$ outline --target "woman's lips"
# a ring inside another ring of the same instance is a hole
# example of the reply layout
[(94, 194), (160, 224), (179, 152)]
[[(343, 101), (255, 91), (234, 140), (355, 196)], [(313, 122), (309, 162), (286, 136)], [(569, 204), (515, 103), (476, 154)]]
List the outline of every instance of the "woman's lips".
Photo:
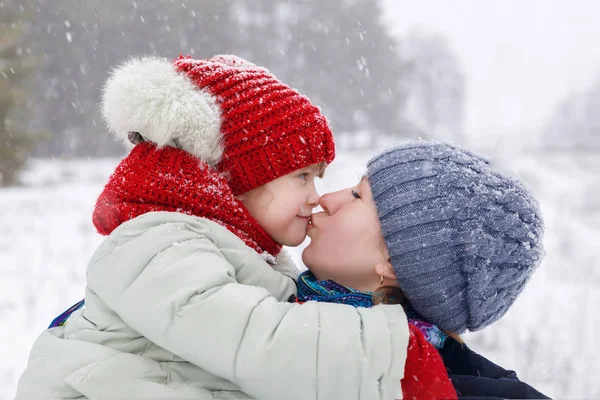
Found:
[(312, 222), (312, 219), (309, 215), (308, 220), (308, 221), (306, 229), (307, 234), (308, 236), (308, 232), (313, 228)]
[(314, 229), (316, 229), (311, 225), (313, 224), (308, 224), (306, 230), (307, 237), (308, 236), (310, 236), (310, 232)]

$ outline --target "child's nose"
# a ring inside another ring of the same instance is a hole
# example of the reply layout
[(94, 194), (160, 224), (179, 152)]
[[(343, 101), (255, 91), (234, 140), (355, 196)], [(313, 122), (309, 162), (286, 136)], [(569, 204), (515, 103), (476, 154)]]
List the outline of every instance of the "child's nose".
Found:
[(308, 205), (312, 208), (314, 208), (318, 206), (320, 202), (320, 196), (316, 190), (317, 189), (313, 189), (308, 198), (308, 202), (307, 200)]

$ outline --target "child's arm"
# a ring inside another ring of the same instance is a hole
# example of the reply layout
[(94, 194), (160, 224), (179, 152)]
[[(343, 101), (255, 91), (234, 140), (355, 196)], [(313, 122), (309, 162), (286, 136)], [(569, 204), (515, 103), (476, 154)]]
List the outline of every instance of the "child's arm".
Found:
[[(276, 263), (273, 267), (274, 270), (278, 272), (292, 280), (295, 288), (298, 278), (300, 272), (291, 257), (289, 253), (283, 248), (280, 253), (276, 259)], [(240, 281), (242, 283), (246, 282)]]
[[(303, 305), (279, 302), (264, 288), (236, 283), (236, 269), (211, 239), (184, 229), (175, 233), (164, 224), (134, 240), (117, 244), (97, 254), (92, 261), (88, 273), (88, 286), (132, 328), (158, 345), (210, 372), (233, 382), (251, 396), (264, 399), (321, 399), (344, 398), (385, 399), (394, 398), (398, 390), (398, 381), (402, 378), (408, 340), (407, 320), (401, 306), (378, 306), (371, 309), (359, 309), (344, 305), (310, 302)], [(279, 274), (263, 262), (248, 266), (256, 269), (256, 274)]]

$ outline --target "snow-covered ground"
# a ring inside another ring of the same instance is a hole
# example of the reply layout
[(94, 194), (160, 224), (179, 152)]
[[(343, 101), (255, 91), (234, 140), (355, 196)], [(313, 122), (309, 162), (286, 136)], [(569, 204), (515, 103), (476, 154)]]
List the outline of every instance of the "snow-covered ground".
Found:
[[(516, 370), (523, 379), (554, 398), (600, 398), (600, 358), (593, 355), (600, 326), (600, 314), (596, 309), (600, 301), (600, 258), (597, 247), (600, 242), (600, 199), (597, 194), (600, 183), (600, 156), (523, 156), (505, 166), (522, 177), (534, 188), (544, 211), (547, 226), (546, 243), (548, 252), (546, 260), (516, 303), (503, 319), (482, 332), (467, 335), (465, 339), (474, 348), (505, 367)], [(94, 231), (91, 218), (94, 202), (118, 159), (65, 161), (55, 160), (36, 160), (25, 175), (26, 187), (0, 190), (0, 400), (13, 399), (18, 378), (26, 364), (30, 347), (37, 336), (55, 316), (82, 297), (85, 284), (85, 268), (89, 258), (103, 238)], [(318, 186), (324, 192), (355, 184), (363, 170), (367, 155), (340, 154)], [(291, 251), (300, 264), (300, 248)]]

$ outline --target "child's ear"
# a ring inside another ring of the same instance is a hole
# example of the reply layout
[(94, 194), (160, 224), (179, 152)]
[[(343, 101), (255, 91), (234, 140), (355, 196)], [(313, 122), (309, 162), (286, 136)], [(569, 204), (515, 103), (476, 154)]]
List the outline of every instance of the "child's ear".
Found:
[(244, 194), (240, 194), (235, 196), (239, 201), (243, 203), (245, 201), (245, 197)]

